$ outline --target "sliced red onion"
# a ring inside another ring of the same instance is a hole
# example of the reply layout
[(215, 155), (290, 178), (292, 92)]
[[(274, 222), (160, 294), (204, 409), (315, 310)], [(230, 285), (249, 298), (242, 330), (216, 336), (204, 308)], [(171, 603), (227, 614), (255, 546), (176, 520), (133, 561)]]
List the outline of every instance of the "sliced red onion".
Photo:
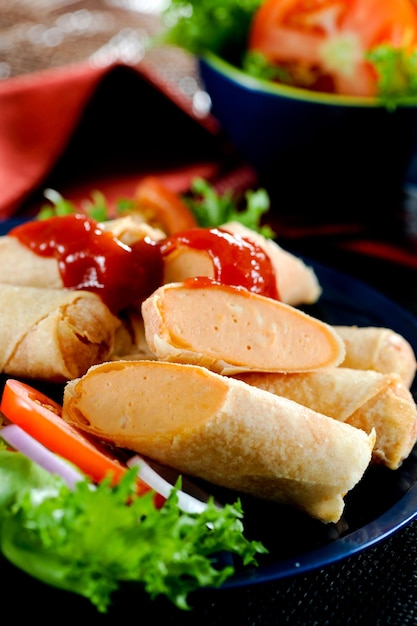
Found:
[(18, 426), (13, 423), (4, 427), (0, 431), (0, 435), (9, 445), (29, 458), (34, 462), (42, 467), (50, 473), (59, 475), (72, 490), (76, 483), (85, 479), (85, 476), (73, 466), (63, 459), (52, 452), (28, 434)]
[[(152, 489), (167, 499), (173, 488), (179, 473), (172, 471), (173, 476), (170, 479), (171, 483), (163, 477), (162, 473), (166, 474), (171, 473), (170, 469), (153, 461), (147, 462), (140, 455), (135, 455), (126, 462), (129, 467), (138, 466), (138, 475), (142, 481), (146, 483)], [(187, 491), (192, 491), (195, 496), (183, 490), (177, 492), (179, 508), (188, 513), (200, 513), (206, 509), (207, 505), (206, 503), (210, 496), (205, 492), (187, 479), (182, 478), (182, 486), (187, 488)], [(153, 468), (149, 463), (152, 462)], [(157, 471), (154, 467), (159, 469)]]

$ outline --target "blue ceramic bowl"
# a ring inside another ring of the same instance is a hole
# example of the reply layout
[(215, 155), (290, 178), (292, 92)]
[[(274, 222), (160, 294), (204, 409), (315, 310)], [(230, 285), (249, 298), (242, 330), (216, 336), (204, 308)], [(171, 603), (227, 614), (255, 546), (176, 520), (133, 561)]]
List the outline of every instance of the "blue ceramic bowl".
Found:
[(226, 136), (248, 162), (252, 164), (280, 208), (288, 213), (311, 212), (327, 217), (338, 212), (343, 219), (356, 216), (383, 219), (386, 212), (396, 210), (403, 203), (404, 187), (413, 177), (413, 160), (417, 144), (417, 107), (412, 105), (398, 107), (391, 112), (376, 100), (319, 93), (272, 83), (252, 77), (217, 56), (210, 54), (199, 60), (200, 77), (211, 99), (213, 115), (217, 118)]

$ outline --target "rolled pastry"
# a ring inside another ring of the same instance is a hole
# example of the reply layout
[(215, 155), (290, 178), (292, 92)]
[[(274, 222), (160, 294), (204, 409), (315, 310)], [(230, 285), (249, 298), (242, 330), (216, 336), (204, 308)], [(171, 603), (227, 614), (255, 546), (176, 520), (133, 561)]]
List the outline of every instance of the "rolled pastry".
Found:
[(381, 463), (392, 469), (397, 469), (404, 459), (408, 457), (416, 441), (417, 435), (417, 408), (409, 389), (404, 385), (398, 374), (384, 374), (368, 370), (363, 371), (338, 367), (300, 374), (262, 374), (254, 373), (244, 374), (238, 377), (249, 384), (278, 395), (286, 397), (323, 414), (361, 429), (368, 433), (375, 429), (376, 433), (376, 440), (373, 452), (373, 461)]
[(6, 285), (2, 284), (0, 288), (0, 300), (3, 304), (0, 308), (0, 371), (13, 376), (61, 382), (80, 376), (92, 365), (107, 359), (113, 350), (115, 332), (119, 322), (97, 295), (88, 292)]
[(195, 476), (221, 486), (271, 500), (290, 504), (325, 522), (338, 522), (344, 508), (344, 497), (361, 479), (370, 462), (374, 437), (361, 430), (319, 414), (288, 399), (279, 397), (237, 380), (218, 375), (202, 367), (155, 361), (120, 361), (97, 365), (80, 378), (65, 385), (63, 404), (63, 419), (84, 431), (116, 445), (145, 455), (186, 474)]
[(31, 249), (20, 243), (16, 237), (5, 235), (0, 238), (0, 284), (6, 284), (26, 286), (52, 288), (63, 288), (63, 282), (61, 277), (57, 260), (55, 258), (42, 256), (35, 254)]
[(277, 278), (277, 283), (278, 291), (283, 302), (295, 306), (303, 304), (313, 304), (318, 300), (322, 292), (322, 290), (316, 275), (312, 267), (306, 265), (302, 259), (279, 246), (274, 240), (265, 238), (259, 233), (255, 232), (238, 222), (230, 222), (221, 226), (221, 228), (231, 233), (244, 237), (248, 237), (265, 250), (271, 259)]
[(231, 374), (247, 370), (268, 371), (305, 371), (338, 364), (344, 359), (344, 342), (332, 327), (291, 306), (246, 290), (213, 283), (207, 284), (203, 279), (202, 283), (176, 283), (164, 285), (156, 290), (142, 303), (142, 311), (145, 327), (145, 336), (150, 349), (159, 359), (202, 365), (221, 374)]
[[(276, 277), (278, 291), (281, 301), (294, 306), (302, 304), (310, 304), (317, 301), (321, 293), (321, 288), (313, 269), (309, 267), (298, 257), (285, 250), (272, 240), (267, 239), (261, 235), (237, 222), (231, 222), (218, 227), (233, 234), (250, 239), (267, 253), (272, 262)], [(180, 246), (164, 259), (164, 283), (181, 282), (189, 278), (200, 276), (207, 276), (212, 278), (214, 274), (213, 261), (207, 252), (190, 248), (184, 246)]]
[[(6, 284), (50, 288), (63, 288), (64, 284), (60, 273), (57, 258), (38, 255), (19, 241), (17, 237), (5, 235), (0, 237), (0, 284)], [(156, 242), (164, 236), (162, 232), (152, 228), (147, 224), (136, 220), (131, 215), (99, 224), (102, 231), (110, 231), (123, 243), (130, 246), (136, 241), (143, 240), (146, 236)]]
[(363, 370), (368, 369), (384, 373), (396, 372), (400, 375), (405, 385), (411, 387), (416, 371), (416, 358), (412, 346), (402, 335), (388, 328), (377, 327), (335, 326), (335, 330), (339, 333), (345, 343), (346, 351), (345, 358), (341, 365), (345, 367)]

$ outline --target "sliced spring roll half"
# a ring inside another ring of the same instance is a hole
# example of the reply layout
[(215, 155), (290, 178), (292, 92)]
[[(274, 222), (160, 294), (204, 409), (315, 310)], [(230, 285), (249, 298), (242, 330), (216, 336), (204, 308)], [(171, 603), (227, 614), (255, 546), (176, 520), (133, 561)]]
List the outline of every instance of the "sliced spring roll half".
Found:
[(244, 374), (238, 377), (249, 384), (283, 397), (289, 398), (318, 412), (361, 429), (369, 433), (375, 428), (376, 440), (373, 452), (373, 461), (384, 464), (391, 469), (397, 469), (404, 459), (408, 457), (416, 441), (417, 435), (417, 409), (413, 397), (398, 374), (384, 374), (368, 370), (362, 371), (340, 367), (336, 368), (326, 368), (319, 371), (299, 374), (264, 374), (254, 373)]
[(290, 504), (324, 522), (337, 522), (344, 510), (344, 496), (360, 481), (370, 462), (374, 440), (374, 435), (322, 415), (292, 401), (251, 386), (241, 381), (219, 375), (202, 367), (156, 361), (118, 361), (94, 366), (81, 378), (65, 385), (63, 404), (63, 419), (84, 431), (116, 445), (147, 456), (186, 474), (201, 478), (218, 485), (269, 500)]
[[(231, 222), (218, 227), (232, 234), (249, 239), (262, 248), (270, 258), (275, 272), (278, 291), (281, 301), (294, 306), (302, 304), (310, 304), (316, 302), (321, 294), (321, 287), (313, 269), (305, 264), (302, 259), (285, 250), (272, 240), (267, 239), (261, 235), (237, 222)], [(179, 246), (164, 259), (164, 283), (182, 282), (188, 278), (203, 276), (214, 277), (213, 261), (208, 253), (203, 250), (193, 249), (184, 245)]]
[(338, 364), (344, 359), (344, 344), (341, 338), (331, 326), (291, 306), (243, 289), (217, 284), (196, 281), (192, 282), (167, 284), (156, 290), (142, 305), (146, 339), (151, 350), (159, 359), (201, 365), (219, 373), (227, 375), (243, 371), (305, 371)]
[(403, 336), (391, 329), (382, 327), (334, 326), (335, 330), (339, 333), (345, 343), (346, 353), (342, 366), (355, 369), (366, 370), (372, 370), (384, 373), (398, 372), (406, 386), (410, 388), (415, 376), (417, 363), (415, 354), (411, 345)]
[(7, 285), (0, 284), (0, 300), (3, 304), (0, 308), (0, 372), (14, 376), (58, 382), (63, 382), (81, 375), (92, 365), (108, 359), (113, 349), (115, 333), (120, 321), (110, 311), (98, 296), (90, 292)]
[(303, 304), (313, 304), (318, 300), (322, 292), (320, 284), (313, 268), (309, 266), (299, 257), (284, 249), (272, 239), (268, 239), (238, 222), (229, 222), (221, 226), (221, 228), (233, 234), (250, 238), (263, 249), (269, 256), (272, 262), (277, 278), (277, 282), (278, 292), (281, 298), (286, 303), (295, 306)]

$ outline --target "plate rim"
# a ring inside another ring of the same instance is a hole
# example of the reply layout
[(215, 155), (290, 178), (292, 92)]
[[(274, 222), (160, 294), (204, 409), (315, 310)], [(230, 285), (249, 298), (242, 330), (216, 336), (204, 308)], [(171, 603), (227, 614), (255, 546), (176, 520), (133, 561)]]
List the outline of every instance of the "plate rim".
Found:
[[(289, 578), (317, 570), (345, 559), (368, 549), (393, 535), (413, 521), (417, 516), (417, 479), (395, 504), (368, 523), (318, 548), (279, 561), (255, 568), (239, 571), (223, 583), (222, 588), (234, 588)], [(416, 334), (413, 342), (407, 332), (403, 335), (412, 345), (413, 349), (417, 351), (417, 317), (404, 307), (364, 281), (303, 254), (295, 253), (316, 272), (321, 284), (329, 279), (343, 281), (343, 286), (366, 295), (376, 301), (388, 311), (387, 317), (395, 316), (405, 321)], [(327, 297), (326, 284), (324, 284), (322, 296)], [(398, 326), (392, 329), (401, 332)], [(413, 384), (417, 386), (417, 377)]]

